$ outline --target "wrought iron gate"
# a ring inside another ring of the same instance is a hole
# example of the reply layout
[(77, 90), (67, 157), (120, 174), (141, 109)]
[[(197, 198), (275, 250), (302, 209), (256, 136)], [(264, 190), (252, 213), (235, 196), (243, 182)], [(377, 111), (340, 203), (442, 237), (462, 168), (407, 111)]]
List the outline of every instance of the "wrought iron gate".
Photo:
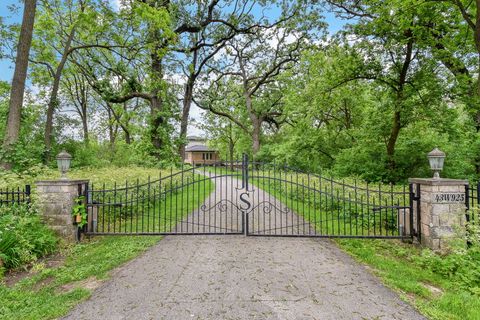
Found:
[(126, 186), (109, 188), (91, 186), (87, 191), (88, 222), (84, 232), (91, 235), (148, 234), (152, 235), (175, 234), (193, 235), (208, 234), (243, 234), (251, 236), (331, 237), (380, 238), (410, 238), (412, 234), (412, 188), (379, 185), (375, 187), (367, 184), (362, 185), (354, 181), (340, 181), (292, 169), (286, 166), (273, 163), (250, 162), (245, 154), (242, 161), (223, 162), (213, 165), (195, 164), (154, 180), (150, 179), (145, 183), (124, 184)]

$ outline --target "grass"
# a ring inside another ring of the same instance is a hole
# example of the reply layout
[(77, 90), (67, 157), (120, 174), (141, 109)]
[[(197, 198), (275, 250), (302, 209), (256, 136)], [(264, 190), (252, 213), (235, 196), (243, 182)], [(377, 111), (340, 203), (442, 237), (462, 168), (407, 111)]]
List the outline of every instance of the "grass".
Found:
[(177, 183), (169, 185), (168, 181), (163, 184), (161, 191), (155, 189), (136, 193), (130, 196), (126, 202), (122, 194), (109, 196), (105, 199), (100, 198), (101, 202), (116, 203), (121, 203), (122, 207), (110, 206), (100, 206), (98, 210), (98, 232), (124, 233), (153, 232), (161, 233), (170, 232), (175, 225), (185, 219), (187, 215), (191, 213), (201, 205), (206, 197), (214, 190), (214, 184), (211, 180), (196, 174), (184, 181), (182, 185)]

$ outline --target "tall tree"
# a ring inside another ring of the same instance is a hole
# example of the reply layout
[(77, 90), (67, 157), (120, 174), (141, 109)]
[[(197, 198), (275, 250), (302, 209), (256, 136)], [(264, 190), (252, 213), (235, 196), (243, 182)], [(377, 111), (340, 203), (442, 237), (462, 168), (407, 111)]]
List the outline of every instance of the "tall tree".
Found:
[[(419, 111), (426, 111), (433, 105), (438, 104), (441, 94), (435, 72), (436, 64), (430, 57), (422, 38), (422, 34), (426, 30), (422, 27), (430, 17), (422, 13), (421, 8), (415, 6), (404, 8), (404, 3), (399, 4), (395, 1), (364, 0), (364, 1), (346, 0), (348, 1), (331, 1), (339, 14), (345, 17), (357, 19), (355, 24), (348, 26), (345, 32), (346, 39), (355, 35), (355, 48), (363, 57), (363, 64), (350, 72), (340, 84), (360, 80), (374, 81), (384, 93), (383, 109), (390, 110), (389, 119), (390, 124), (385, 126), (383, 137), (386, 153), (386, 166), (389, 172), (387, 180), (396, 181), (397, 160), (395, 156), (397, 143), (402, 130), (412, 121), (412, 117)], [(407, 10), (402, 14), (398, 14), (403, 10)]]
[[(93, 23), (102, 16), (96, 11), (106, 6), (95, 0), (48, 0), (42, 1), (41, 13), (38, 18), (38, 26), (34, 39), (34, 55), (32, 61), (37, 67), (37, 76), (39, 83), (43, 83), (47, 87), (48, 97), (44, 135), (45, 150), (44, 155), (44, 162), (50, 162), (52, 144), (54, 137), (53, 127), (55, 111), (59, 108), (59, 92), (61, 88), (61, 82), (64, 71), (73, 54), (78, 51), (83, 51), (98, 47), (109, 48), (109, 41), (102, 42), (102, 36), (111, 27), (107, 25)], [(40, 69), (47, 71), (42, 73)]]
[[(25, 0), (24, 10), (21, 29), (18, 43), (16, 59), (9, 104), (9, 111), (5, 136), (3, 144), (4, 151), (8, 152), (18, 140), (20, 131), (21, 120), (21, 116), (27, 73), (29, 59), (29, 55), (32, 39), (36, 8), (37, 3), (36, 0)], [(11, 169), (12, 163), (7, 159), (2, 162), (2, 167), (5, 169)]]
[(67, 96), (69, 101), (73, 104), (74, 110), (80, 118), (82, 125), (83, 139), (85, 144), (88, 145), (90, 141), (89, 135), (89, 131), (88, 120), (91, 114), (92, 107), (91, 104), (93, 105), (94, 99), (92, 99), (92, 90), (88, 83), (82, 74), (73, 69), (70, 73), (63, 77), (63, 81), (65, 85), (65, 92)]
[(148, 103), (150, 108), (148, 119), (148, 134), (151, 144), (150, 153), (160, 159), (164, 148), (169, 150), (171, 129), (171, 104), (172, 97), (165, 79), (165, 56), (177, 38), (171, 27), (170, 8), (169, 1), (157, 0), (149, 1), (133, 1), (117, 13), (109, 12), (107, 16), (112, 17), (110, 34), (104, 39), (111, 43), (109, 46), (98, 47), (94, 50), (89, 50), (86, 54), (78, 55), (75, 62), (87, 79), (94, 90), (109, 104), (123, 104), (135, 99), (141, 99)]
[[(177, 15), (183, 20), (193, 20), (198, 27), (180, 37), (179, 45), (173, 50), (184, 55), (180, 58), (176, 54), (174, 59), (179, 62), (181, 70), (186, 79), (182, 101), (182, 107), (180, 123), (179, 155), (184, 159), (184, 153), (189, 116), (197, 81), (204, 71), (208, 69), (208, 64), (219, 56), (219, 54), (232, 39), (246, 34), (253, 33), (260, 27), (267, 29), (279, 24), (292, 17), (288, 16), (277, 19), (269, 19), (264, 11), (259, 15), (253, 14), (254, 6), (249, 0), (237, 1), (235, 6), (215, 10), (216, 2), (211, 2), (207, 9), (207, 3), (196, 2), (196, 7), (192, 8), (187, 5), (181, 5)], [(293, 10), (289, 15), (295, 15), (297, 11)], [(261, 5), (267, 7), (270, 1)], [(222, 3), (217, 6), (222, 7)]]
[(253, 32), (231, 40), (228, 45), (222, 58), (217, 61), (216, 65), (211, 65), (209, 77), (214, 79), (203, 93), (214, 96), (223, 91), (220, 87), (226, 84), (231, 88), (240, 92), (241, 104), (234, 104), (238, 107), (243, 107), (248, 117), (248, 124), (242, 123), (232, 113), (229, 105), (214, 105), (210, 103), (199, 101), (199, 106), (216, 114), (228, 118), (249, 134), (252, 140), (252, 149), (254, 156), (260, 151), (262, 132), (262, 126), (266, 123), (278, 125), (279, 119), (282, 115), (282, 93), (279, 75), (293, 67), (294, 63), (298, 61), (301, 53), (308, 43), (310, 27), (309, 20), (299, 11), (285, 19), (279, 24), (269, 27), (257, 27)]

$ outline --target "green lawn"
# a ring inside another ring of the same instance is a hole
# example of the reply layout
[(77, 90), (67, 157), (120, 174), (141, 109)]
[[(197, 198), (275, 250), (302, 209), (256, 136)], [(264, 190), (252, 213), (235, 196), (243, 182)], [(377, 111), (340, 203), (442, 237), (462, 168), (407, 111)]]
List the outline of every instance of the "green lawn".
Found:
[[(116, 233), (166, 233), (171, 232), (174, 227), (196, 209), (202, 205), (204, 200), (214, 189), (214, 183), (209, 179), (201, 175), (195, 174), (184, 178), (183, 183), (178, 180), (174, 182), (169, 179), (162, 182), (161, 186), (156, 184), (151, 188), (144, 188), (145, 190), (133, 188), (126, 201), (124, 196), (121, 191), (115, 194), (111, 192), (105, 197), (99, 197), (100, 202), (115, 203), (122, 204), (118, 207), (114, 206), (99, 206), (97, 232)], [(178, 232), (187, 232), (187, 230), (178, 230)]]

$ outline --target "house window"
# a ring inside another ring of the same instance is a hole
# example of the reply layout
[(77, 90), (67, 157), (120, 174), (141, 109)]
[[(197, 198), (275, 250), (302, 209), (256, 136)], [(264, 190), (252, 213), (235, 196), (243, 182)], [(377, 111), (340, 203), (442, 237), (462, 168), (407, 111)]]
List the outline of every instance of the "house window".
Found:
[(213, 154), (211, 153), (203, 153), (202, 155), (202, 159), (205, 160), (212, 160), (213, 158)]

